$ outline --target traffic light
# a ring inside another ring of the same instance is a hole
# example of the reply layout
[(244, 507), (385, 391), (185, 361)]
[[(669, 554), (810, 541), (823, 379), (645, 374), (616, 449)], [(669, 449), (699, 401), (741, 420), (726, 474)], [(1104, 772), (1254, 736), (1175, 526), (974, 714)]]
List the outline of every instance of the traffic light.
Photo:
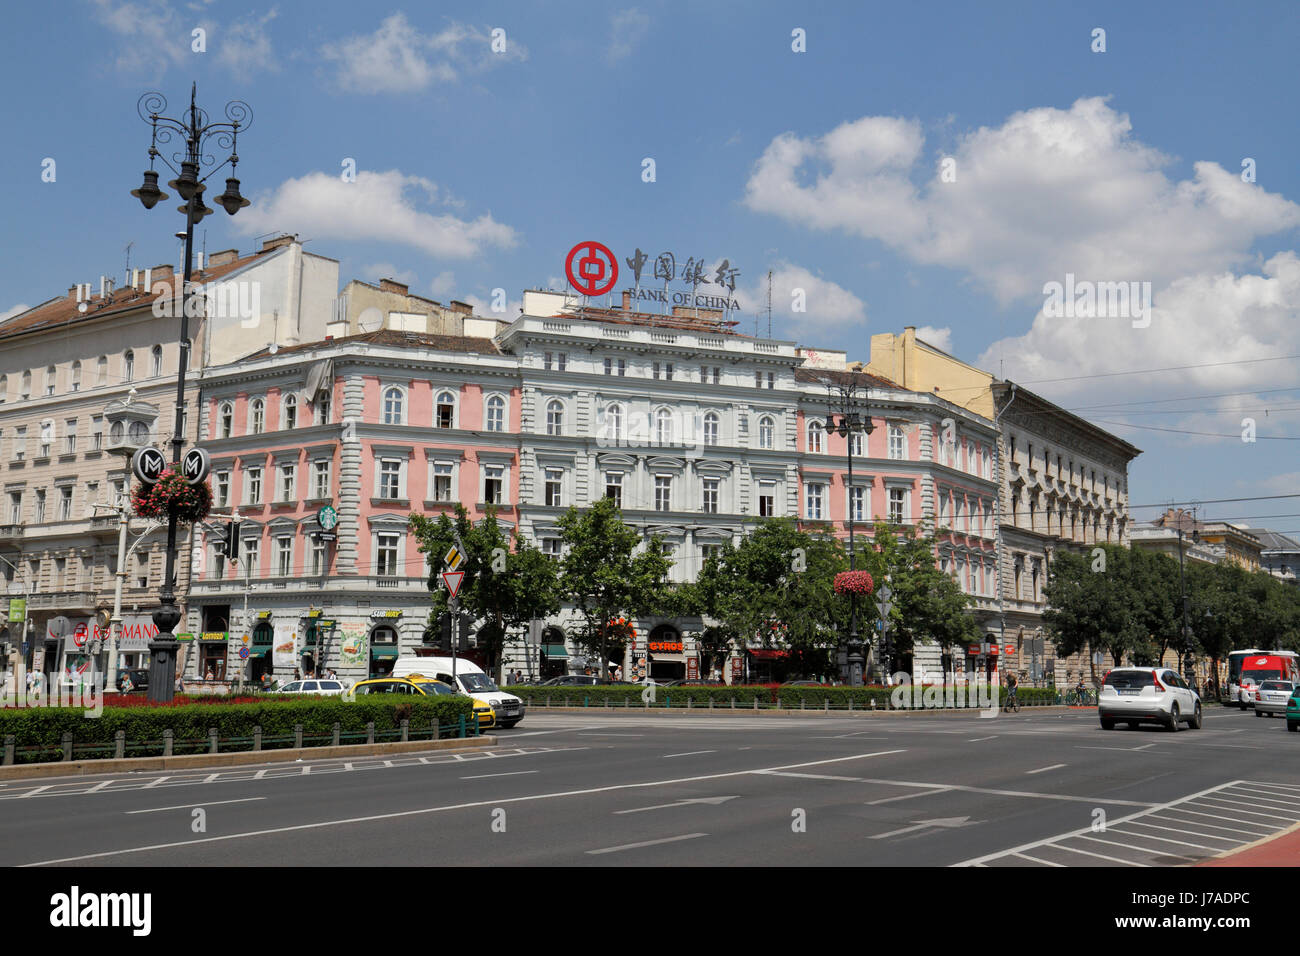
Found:
[(459, 617), (459, 641), (458, 648), (461, 653), (469, 649), (469, 641), (471, 633), (471, 629), (475, 619), (473, 615), (468, 613), (462, 612)]
[(224, 550), (227, 557), (232, 561), (237, 561), (239, 553), (239, 532), (240, 522), (236, 521), (231, 521), (227, 527), (227, 533), (224, 545)]
[(452, 648), (452, 615), (448, 612), (444, 612), (439, 618), (439, 648), (444, 651), (450, 652)]

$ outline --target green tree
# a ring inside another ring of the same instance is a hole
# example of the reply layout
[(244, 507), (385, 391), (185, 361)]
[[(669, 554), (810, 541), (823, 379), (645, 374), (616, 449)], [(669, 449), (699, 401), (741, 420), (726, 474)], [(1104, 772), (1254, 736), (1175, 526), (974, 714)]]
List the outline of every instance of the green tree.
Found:
[(565, 552), (560, 564), (560, 592), (583, 618), (583, 625), (574, 636), (592, 652), (600, 653), (602, 675), (608, 676), (609, 651), (621, 652), (625, 644), (624, 635), (610, 631), (609, 622), (616, 617), (650, 613), (664, 601), (665, 576), (673, 563), (662, 554), (662, 544), (657, 535), (650, 538), (643, 550), (637, 550), (644, 541), (639, 532), (625, 523), (611, 498), (602, 498), (590, 507), (581, 511), (572, 506), (557, 522)]
[(454, 521), (444, 513), (434, 521), (422, 515), (411, 515), (410, 523), (419, 543), (419, 550), (427, 556), (432, 607), (429, 624), (436, 627), (436, 622), (448, 608), (448, 594), (441, 582), (442, 560), (459, 535), (465, 551), (464, 562), (459, 569), (466, 571), (458, 596), (461, 609), (482, 622), (476, 633), (477, 644), (486, 657), (490, 673), (496, 674), (507, 634), (534, 618), (545, 618), (559, 611), (560, 599), (556, 562), (516, 534), (513, 545), (497, 521), (493, 508), (476, 524), (470, 521), (465, 508), (457, 503)]
[(1042, 618), (1061, 656), (1098, 650), (1108, 652), (1118, 662), (1128, 656), (1149, 657), (1155, 653), (1148, 628), (1146, 605), (1139, 597), (1141, 579), (1136, 579), (1130, 549), (1117, 545), (1096, 545), (1104, 554), (1094, 556), (1094, 549), (1084, 553), (1063, 549), (1055, 551), (1044, 588), (1044, 599), (1047, 605)]

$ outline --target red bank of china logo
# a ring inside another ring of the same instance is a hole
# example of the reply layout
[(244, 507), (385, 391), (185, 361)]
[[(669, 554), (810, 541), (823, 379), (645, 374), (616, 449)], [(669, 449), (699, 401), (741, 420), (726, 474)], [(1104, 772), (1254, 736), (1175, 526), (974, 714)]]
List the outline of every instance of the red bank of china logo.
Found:
[(596, 297), (608, 293), (616, 284), (619, 270), (617, 260), (609, 248), (598, 242), (588, 241), (577, 244), (569, 251), (565, 265), (567, 277), (574, 288), (585, 296)]

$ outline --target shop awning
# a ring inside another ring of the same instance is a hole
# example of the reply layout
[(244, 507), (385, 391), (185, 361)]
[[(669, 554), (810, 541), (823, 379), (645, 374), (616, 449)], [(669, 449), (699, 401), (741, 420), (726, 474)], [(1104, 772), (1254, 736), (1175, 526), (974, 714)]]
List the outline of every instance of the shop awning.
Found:
[(399, 655), (397, 647), (394, 646), (372, 645), (371, 650), (371, 657), (380, 659), (391, 658), (397, 658)]
[(785, 650), (773, 649), (763, 649), (748, 649), (747, 653), (756, 660), (773, 660), (785, 658), (789, 656), (789, 652)]
[(554, 644), (552, 645), (542, 645), (542, 652), (547, 658), (554, 659), (566, 659), (569, 657), (564, 644)]

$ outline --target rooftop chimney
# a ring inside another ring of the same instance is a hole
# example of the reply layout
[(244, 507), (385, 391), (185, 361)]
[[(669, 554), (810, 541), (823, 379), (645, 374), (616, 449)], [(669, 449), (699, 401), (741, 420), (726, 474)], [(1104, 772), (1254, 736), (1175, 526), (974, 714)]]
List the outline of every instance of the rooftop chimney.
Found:
[(291, 244), (297, 241), (297, 235), (286, 234), (273, 239), (265, 240), (263, 243), (260, 251), (265, 252)]
[(625, 289), (622, 294), (622, 311), (628, 314), (631, 310), (631, 292)]
[(408, 295), (408, 285), (391, 279), (381, 279), (379, 282), (379, 287), (381, 291), (389, 292), (404, 295)]
[(209, 268), (215, 268), (235, 261), (238, 257), (237, 249), (229, 249), (216, 252), (210, 255), (208, 262)]
[(473, 314), (473, 308), (470, 304), (456, 300), (452, 300), (449, 306), (452, 311), (462, 314), (467, 315)]

